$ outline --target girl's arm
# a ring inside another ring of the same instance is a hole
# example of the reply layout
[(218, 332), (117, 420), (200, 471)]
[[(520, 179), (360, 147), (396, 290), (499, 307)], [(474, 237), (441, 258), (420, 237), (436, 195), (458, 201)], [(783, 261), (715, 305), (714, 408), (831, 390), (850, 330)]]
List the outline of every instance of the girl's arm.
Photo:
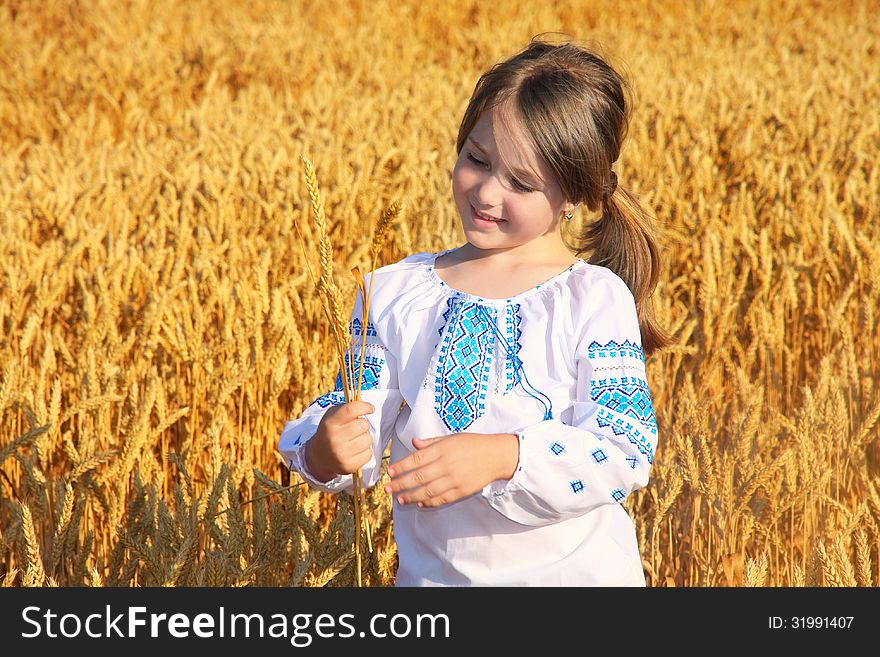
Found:
[[(397, 360), (381, 339), (387, 332), (374, 324), (372, 304), (370, 320), (365, 328), (361, 327), (362, 301), (358, 293), (352, 312), (350, 326), (351, 345), (346, 356), (347, 362), (351, 362), (356, 377), (361, 368), (361, 333), (366, 337), (366, 348), (363, 360), (363, 382), (361, 390), (361, 399), (372, 404), (376, 411), (364, 417), (369, 421), (373, 440), (373, 457), (362, 469), (365, 487), (369, 488), (377, 482), (381, 475), (381, 457), (386, 448), (403, 400), (398, 385)], [(341, 373), (337, 373), (335, 389), (315, 399), (299, 418), (286, 422), (278, 442), (278, 449), (289, 469), (296, 471), (315, 489), (331, 493), (343, 491), (352, 492), (352, 474), (338, 475), (326, 480), (310, 470), (306, 458), (305, 446), (314, 435), (322, 418), (329, 408), (345, 403)]]
[[(483, 487), (482, 498), (501, 514), (524, 525), (545, 525), (584, 514), (603, 504), (619, 504), (634, 491), (647, 485), (657, 443), (657, 430), (650, 390), (648, 385), (634, 298), (622, 280), (610, 277), (595, 282), (592, 293), (601, 295), (600, 310), (593, 312), (576, 352), (578, 378), (572, 416), (568, 424), (556, 419), (542, 421), (518, 431), (518, 462), (511, 478), (500, 478)], [(499, 455), (503, 460), (507, 448), (499, 446)]]

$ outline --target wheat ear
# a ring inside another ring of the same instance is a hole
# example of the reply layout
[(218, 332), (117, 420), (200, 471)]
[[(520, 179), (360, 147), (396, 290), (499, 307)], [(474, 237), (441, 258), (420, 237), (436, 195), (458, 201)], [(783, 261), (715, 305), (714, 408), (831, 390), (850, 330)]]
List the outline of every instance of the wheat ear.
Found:
[[(354, 374), (348, 370), (352, 365), (350, 358), (348, 364), (345, 357), (350, 345), (346, 339), (348, 332), (342, 313), (342, 303), (339, 290), (333, 278), (332, 248), (326, 228), (326, 219), (315, 172), (311, 162), (303, 157), (306, 181), (309, 192), (315, 225), (318, 233), (321, 272), (318, 280), (311, 276), (322, 298), (322, 303), (333, 333), (344, 395), (346, 403), (351, 402), (354, 395), (351, 385)], [(361, 512), (360, 495), (360, 470), (353, 477), (355, 524), (359, 529)], [(360, 530), (355, 533), (355, 554), (357, 565), (357, 585), (362, 587), (360, 541)]]

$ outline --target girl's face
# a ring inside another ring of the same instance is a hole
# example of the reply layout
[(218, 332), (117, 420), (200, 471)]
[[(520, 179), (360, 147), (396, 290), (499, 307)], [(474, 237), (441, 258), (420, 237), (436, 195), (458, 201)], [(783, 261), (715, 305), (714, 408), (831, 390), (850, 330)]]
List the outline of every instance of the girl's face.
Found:
[(470, 132), (453, 170), (452, 179), (453, 194), (466, 238), (474, 247), (484, 250), (508, 250), (527, 245), (530, 253), (554, 256), (569, 251), (562, 240), (559, 227), (561, 214), (574, 206), (567, 201), (547, 164), (534, 148), (518, 122), (506, 117), (500, 122), (497, 110), (484, 112)]

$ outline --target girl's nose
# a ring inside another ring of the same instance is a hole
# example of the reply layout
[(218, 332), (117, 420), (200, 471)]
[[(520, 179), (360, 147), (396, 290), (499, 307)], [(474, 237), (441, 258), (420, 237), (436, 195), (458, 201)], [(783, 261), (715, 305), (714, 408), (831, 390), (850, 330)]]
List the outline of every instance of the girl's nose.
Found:
[(478, 184), (474, 187), (474, 200), (480, 204), (481, 208), (491, 208), (500, 205), (501, 201), (503, 188), (500, 182), (495, 175), (485, 175)]

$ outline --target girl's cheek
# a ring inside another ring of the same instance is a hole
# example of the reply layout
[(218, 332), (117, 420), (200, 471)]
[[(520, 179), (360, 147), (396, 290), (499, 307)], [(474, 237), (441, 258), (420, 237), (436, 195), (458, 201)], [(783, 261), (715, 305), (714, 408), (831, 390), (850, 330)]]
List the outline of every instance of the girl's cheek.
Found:
[(460, 179), (466, 174), (467, 168), (466, 164), (459, 160), (458, 160), (455, 165), (452, 172), (453, 180)]
[(460, 197), (464, 196), (473, 183), (470, 175), (469, 177), (465, 171), (458, 169), (453, 172), (452, 181), (453, 196)]
[(451, 179), (454, 192), (460, 187), (460, 178), (461, 176), (460, 163), (456, 163), (452, 171)]
[(480, 178), (479, 174), (470, 169), (466, 165), (453, 171), (453, 189), (460, 193), (465, 193), (479, 183)]

